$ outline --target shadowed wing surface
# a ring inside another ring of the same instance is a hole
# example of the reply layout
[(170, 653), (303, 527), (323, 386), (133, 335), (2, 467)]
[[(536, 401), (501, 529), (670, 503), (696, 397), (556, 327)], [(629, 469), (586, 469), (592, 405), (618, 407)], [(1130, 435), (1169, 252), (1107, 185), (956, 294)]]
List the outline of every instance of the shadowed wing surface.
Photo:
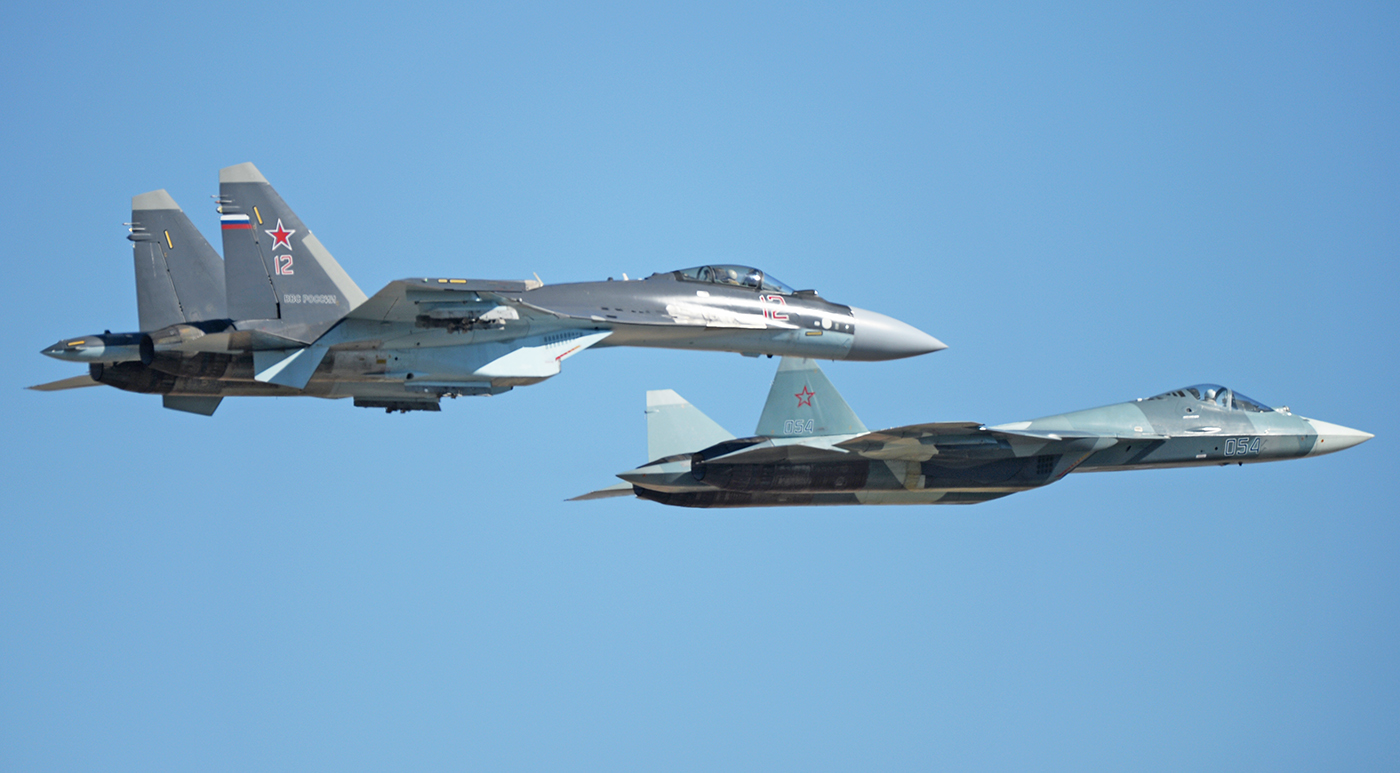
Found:
[[(1105, 447), (1121, 439), (1119, 435), (1088, 431), (1011, 429), (1007, 428), (990, 428), (974, 422), (939, 422), (910, 425), (871, 432), (840, 442), (836, 446), (870, 458), (926, 460), (933, 456), (970, 451), (979, 448), (988, 450), (1006, 443), (1018, 444), (1081, 440), (1097, 440), (1106, 442)], [(1130, 439), (1162, 439), (1162, 436), (1135, 434)]]

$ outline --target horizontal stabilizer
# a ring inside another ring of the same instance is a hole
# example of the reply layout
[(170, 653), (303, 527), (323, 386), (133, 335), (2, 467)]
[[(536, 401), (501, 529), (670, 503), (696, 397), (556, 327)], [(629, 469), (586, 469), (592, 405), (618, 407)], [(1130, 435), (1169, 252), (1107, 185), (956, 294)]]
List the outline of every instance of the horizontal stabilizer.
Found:
[(57, 381), (27, 387), (27, 389), (46, 392), (88, 387), (101, 385), (101, 383), (91, 378), (90, 375), (85, 374)]
[(676, 391), (668, 390), (647, 391), (646, 405), (648, 460), (656, 460), (678, 454), (693, 453), (735, 437), (684, 399)]
[(199, 396), (177, 396), (165, 395), (163, 399), (163, 408), (207, 416), (212, 416), (224, 398), (216, 396), (211, 397)]
[(631, 496), (634, 492), (633, 484), (624, 482), (571, 498), (565, 501), (585, 501), (626, 496)]
[(783, 357), (781, 361), (755, 433), (765, 437), (793, 437), (856, 434), (868, 431), (814, 361), (804, 358)]

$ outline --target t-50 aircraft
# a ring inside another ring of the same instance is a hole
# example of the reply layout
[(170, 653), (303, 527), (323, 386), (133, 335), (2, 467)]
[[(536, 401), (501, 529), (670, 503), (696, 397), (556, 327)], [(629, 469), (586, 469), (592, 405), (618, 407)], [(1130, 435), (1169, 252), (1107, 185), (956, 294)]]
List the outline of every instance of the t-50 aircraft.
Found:
[(355, 405), (397, 411), (438, 411), (441, 396), (497, 394), (557, 375), (562, 360), (592, 346), (642, 346), (855, 360), (889, 360), (945, 349), (938, 339), (883, 314), (829, 302), (810, 290), (796, 291), (756, 268), (717, 264), (654, 274), (645, 280), (544, 285), (537, 280), (503, 281), (435, 277), (395, 280), (368, 299), (251, 162), (221, 169), (219, 205), (224, 255), (221, 259), (164, 189), (133, 197), (129, 240), (133, 241), (140, 331), (67, 338), (42, 351), (50, 357), (88, 364), (89, 374), (30, 388), (48, 391), (104, 384), (132, 392), (161, 394), (165, 407), (210, 416), (226, 395), (352, 397)]
[(647, 392), (648, 464), (617, 475), (626, 482), (575, 499), (630, 495), (670, 505), (700, 507), (885, 504), (973, 504), (1044, 486), (1075, 472), (1241, 464), (1299, 458), (1341, 451), (1373, 437), (1368, 433), (1292, 414), (1288, 408), (1270, 408), (1225, 387), (1207, 384), (1173, 390), (1151, 398), (991, 427), (973, 421), (920, 424), (869, 432), (811, 359), (783, 358), (754, 436), (737, 439), (671, 390)]

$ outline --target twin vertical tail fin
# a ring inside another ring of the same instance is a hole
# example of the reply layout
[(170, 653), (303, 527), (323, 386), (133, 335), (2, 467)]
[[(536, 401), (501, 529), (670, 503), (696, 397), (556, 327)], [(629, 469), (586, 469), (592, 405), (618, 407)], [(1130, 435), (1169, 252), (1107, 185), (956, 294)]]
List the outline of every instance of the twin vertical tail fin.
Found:
[(289, 339), (311, 343), (367, 298), (293, 211), (292, 211), (252, 163), (243, 163), (220, 170), (220, 209), (226, 274), (228, 315), (237, 320), (278, 320), (269, 330)]
[(672, 480), (678, 475), (689, 478), (689, 459), (661, 462), (669, 457), (689, 455), (735, 437), (672, 390), (647, 391), (646, 400), (647, 438), (649, 463), (639, 469), (618, 475), (627, 482), (619, 483), (572, 498), (571, 502), (633, 495), (635, 491), (632, 481), (639, 478), (658, 478)]
[(176, 324), (227, 318), (224, 263), (182, 210), (164, 189), (133, 196), (129, 239), (133, 244), (140, 327), (141, 331), (153, 331)]
[(667, 389), (646, 392), (646, 407), (648, 459), (655, 460), (678, 454), (693, 453), (735, 437), (674, 391)]
[(866, 428), (812, 359), (784, 357), (781, 361), (755, 433), (760, 436), (777, 437), (825, 436), (866, 433)]
[[(697, 480), (691, 459), (665, 459), (700, 452), (735, 437), (672, 390), (647, 391), (647, 435), (649, 464), (618, 475), (626, 481), (576, 497), (570, 501), (598, 499), (642, 493), (643, 488), (659, 491), (693, 490)], [(868, 431), (812, 359), (785, 358), (781, 361), (755, 434), (761, 437), (775, 438), (850, 435), (864, 434)]]

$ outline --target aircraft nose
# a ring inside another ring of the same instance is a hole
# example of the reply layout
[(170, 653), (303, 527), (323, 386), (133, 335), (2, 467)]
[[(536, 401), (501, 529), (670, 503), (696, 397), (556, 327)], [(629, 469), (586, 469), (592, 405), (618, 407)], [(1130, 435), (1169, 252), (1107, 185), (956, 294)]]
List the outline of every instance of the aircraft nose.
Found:
[(1309, 455), (1320, 455), (1340, 451), (1359, 444), (1374, 437), (1373, 434), (1358, 430), (1313, 419), (1308, 419), (1309, 423), (1313, 426), (1317, 434), (1317, 439)]
[(912, 326), (888, 316), (868, 310), (850, 307), (855, 323), (854, 339), (850, 350), (845, 359), (860, 361), (878, 361), (904, 358), (938, 351), (947, 348), (943, 342)]

